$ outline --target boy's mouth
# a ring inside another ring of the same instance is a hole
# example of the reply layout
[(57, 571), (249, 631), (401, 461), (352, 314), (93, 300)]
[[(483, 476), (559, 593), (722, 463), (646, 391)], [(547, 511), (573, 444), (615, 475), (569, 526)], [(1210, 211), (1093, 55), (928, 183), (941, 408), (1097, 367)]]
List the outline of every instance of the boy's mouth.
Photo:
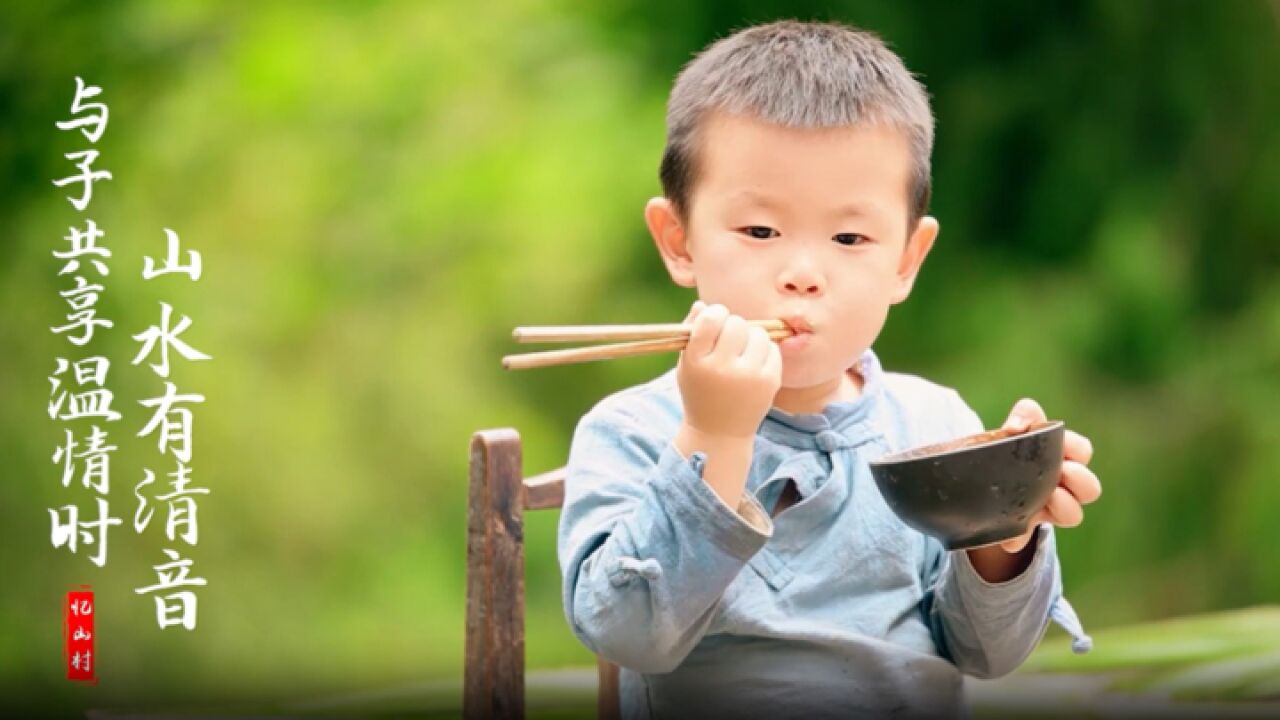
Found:
[(797, 335), (814, 332), (813, 328), (803, 316), (797, 315), (791, 315), (781, 318), (786, 325)]

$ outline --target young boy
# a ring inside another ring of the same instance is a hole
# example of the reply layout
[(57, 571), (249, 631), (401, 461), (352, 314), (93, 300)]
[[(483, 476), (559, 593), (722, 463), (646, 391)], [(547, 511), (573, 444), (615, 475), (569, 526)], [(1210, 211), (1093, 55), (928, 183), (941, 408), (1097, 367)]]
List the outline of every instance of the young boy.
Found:
[[(573, 631), (592, 651), (620, 665), (623, 717), (928, 717), (964, 715), (961, 673), (987, 678), (1004, 675), (1023, 663), (1053, 617), (1071, 632), (1081, 653), (1091, 644), (1063, 595), (1052, 526), (1074, 526), (1102, 489), (1086, 466), (1092, 452), (1087, 438), (1068, 431), (1061, 484), (1019, 538), (978, 549), (945, 551), (938, 541), (908, 528), (887, 508), (869, 472), (867, 461), (885, 454), (984, 430), (982, 422), (955, 391), (912, 375), (884, 372), (871, 348), (893, 304), (904, 301), (940, 227), (927, 215), (933, 123), (925, 91), (878, 37), (837, 24), (783, 21), (744, 30), (711, 45), (682, 70), (671, 93), (661, 177), (665, 196), (649, 201), (644, 217), (673, 281), (700, 296), (688, 316), (695, 328), (674, 369), (644, 384), (610, 395), (583, 417), (572, 439), (559, 536), (565, 610)], [(1017, 402), (1004, 426), (1019, 429), (1046, 417), (1034, 400)], [(784, 318), (798, 333), (777, 343), (744, 319)]]

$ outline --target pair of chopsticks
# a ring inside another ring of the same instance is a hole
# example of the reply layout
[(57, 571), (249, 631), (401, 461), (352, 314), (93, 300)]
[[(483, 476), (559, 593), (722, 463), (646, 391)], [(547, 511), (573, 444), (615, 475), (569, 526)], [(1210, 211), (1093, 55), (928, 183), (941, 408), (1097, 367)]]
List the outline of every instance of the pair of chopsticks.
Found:
[[(527, 369), (664, 352), (683, 350), (692, 334), (693, 324), (670, 323), (658, 324), (575, 326), (531, 326), (514, 328), (513, 337), (517, 342), (633, 341), (559, 350), (507, 355), (501, 360), (505, 369)], [(759, 326), (767, 330), (772, 340), (777, 341), (792, 335), (793, 331), (781, 319), (748, 321), (749, 325)]]

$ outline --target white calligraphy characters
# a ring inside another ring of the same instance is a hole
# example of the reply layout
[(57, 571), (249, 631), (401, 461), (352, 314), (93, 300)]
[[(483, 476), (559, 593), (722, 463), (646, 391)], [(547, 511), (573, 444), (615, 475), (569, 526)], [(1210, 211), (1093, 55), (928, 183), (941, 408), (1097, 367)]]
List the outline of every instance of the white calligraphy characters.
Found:
[[(190, 546), (197, 545), (199, 534), (196, 496), (210, 494), (208, 487), (190, 487), (193, 412), (188, 405), (205, 402), (205, 396), (195, 393), (179, 393), (177, 383), (165, 380), (163, 395), (139, 401), (140, 405), (153, 410), (151, 418), (137, 435), (141, 437), (157, 435), (157, 450), (175, 460), (175, 469), (167, 474), (171, 491), (149, 498), (142, 489), (156, 482), (156, 473), (149, 468), (144, 469), (144, 478), (133, 489), (139, 504), (134, 516), (134, 530), (140, 534), (147, 528), (155, 513), (152, 503), (163, 503), (167, 514), (165, 534), (170, 543), (180, 540)], [(157, 622), (161, 629), (173, 626), (194, 630), (197, 620), (197, 597), (195, 592), (176, 588), (207, 585), (205, 578), (189, 578), (192, 560), (182, 558), (176, 549), (163, 548), (172, 561), (154, 566), (159, 583), (134, 590), (137, 594), (153, 593)], [(173, 307), (161, 301), (160, 322), (131, 337), (142, 345), (131, 364), (138, 365), (158, 354), (160, 361), (147, 363), (158, 377), (170, 378), (170, 350), (189, 361), (210, 360), (210, 356), (194, 348), (180, 337), (193, 323), (185, 314), (176, 324), (172, 325)], [(166, 274), (186, 274), (193, 282), (201, 275), (201, 257), (197, 251), (188, 251), (189, 265), (180, 265), (180, 240), (176, 233), (167, 229), (168, 255), (160, 269), (151, 257), (144, 258), (143, 278), (147, 281)]]
[[(85, 84), (83, 80), (76, 76), (76, 91), (70, 112), (80, 116), (70, 120), (55, 122), (56, 127), (65, 131), (78, 127), (91, 144), (96, 144), (106, 128), (109, 115), (107, 106), (101, 102), (86, 103), (86, 99), (96, 97), (102, 93), (102, 87)], [(77, 211), (83, 211), (92, 199), (93, 183), (105, 179), (114, 179), (109, 171), (91, 169), (99, 155), (98, 151), (90, 149), (64, 154), (66, 158), (77, 161), (76, 166), (81, 172), (77, 175), (52, 181), (55, 186), (62, 187), (75, 182), (84, 184), (79, 198), (67, 197)]]
[[(56, 367), (53, 375), (49, 377), (52, 386), (48, 408), (50, 419), (70, 420), (84, 418), (100, 418), (111, 421), (119, 420), (121, 415), (110, 408), (115, 395), (104, 385), (110, 365), (108, 358), (95, 356), (73, 362), (61, 357), (56, 358)], [(92, 388), (78, 393), (63, 389), (61, 377), (68, 369), (73, 369), (76, 386), (82, 388), (87, 387)]]
[[(80, 521), (79, 506), (66, 505), (56, 511), (50, 508), (52, 530), (51, 540), (55, 548), (67, 545), (71, 552), (75, 553), (78, 546), (77, 537), (86, 544), (97, 544), (98, 553), (89, 559), (100, 567), (105, 565), (107, 553), (107, 526), (122, 525), (122, 519), (108, 516), (108, 501), (100, 496), (96, 500), (97, 506), (97, 519)], [(62, 512), (67, 513), (66, 520), (62, 519)]]
[(81, 77), (76, 76), (76, 91), (70, 112), (75, 115), (92, 111), (97, 114), (85, 114), (71, 120), (54, 123), (59, 129), (66, 130), (81, 128), (81, 132), (90, 143), (96, 144), (105, 130), (109, 114), (109, 110), (106, 104), (98, 102), (86, 104), (85, 99), (96, 97), (102, 93), (102, 87), (86, 85)]
[[(124, 521), (109, 514), (111, 454), (117, 450), (105, 427), (123, 417), (112, 406), (115, 398), (107, 383), (110, 361), (102, 355), (78, 358), (56, 357), (47, 409), (51, 419), (71, 423), (93, 422), (85, 432), (82, 425), (63, 428), (63, 438), (50, 457), (60, 470), (62, 487), (77, 485), (96, 494), (93, 513), (73, 503), (49, 509), (52, 545), (76, 553), (81, 545), (95, 546), (90, 561), (102, 568), (107, 562), (108, 530)], [(179, 392), (177, 382), (170, 381), (172, 353), (188, 361), (208, 361), (211, 356), (194, 348), (183, 336), (193, 324), (187, 315), (175, 316), (174, 308), (162, 300), (158, 322), (131, 337), (141, 345), (131, 364), (147, 362), (155, 374), (165, 380), (163, 393), (138, 402), (152, 414), (137, 436), (155, 436), (160, 454), (171, 457), (175, 468), (167, 474), (169, 489), (150, 498), (142, 489), (156, 483), (156, 472), (145, 467), (143, 480), (133, 489), (139, 505), (132, 525), (141, 535), (155, 514), (152, 503), (166, 510), (165, 535), (169, 542), (195, 546), (199, 539), (197, 498), (211, 490), (192, 485), (193, 405), (206, 401), (201, 393)], [(70, 286), (59, 293), (70, 308), (65, 323), (49, 329), (75, 347), (83, 347), (93, 342), (97, 333), (113, 329), (113, 321), (98, 316), (97, 307), (110, 271), (111, 250), (100, 241), (107, 235), (91, 217), (70, 228), (63, 245), (51, 253), (60, 264), (56, 275), (69, 277)], [(177, 626), (193, 631), (197, 620), (195, 592), (185, 588), (207, 585), (206, 579), (191, 576), (192, 561), (171, 547), (162, 549), (171, 561), (152, 566), (160, 582), (135, 589), (135, 593), (152, 595), (160, 629)], [(109, 110), (105, 103), (91, 100), (102, 95), (102, 88), (77, 79), (70, 117), (54, 124), (63, 131), (78, 130), (91, 145), (99, 142), (108, 124)], [(66, 196), (76, 211), (83, 212), (91, 203), (96, 182), (114, 178), (111, 172), (95, 166), (101, 154), (95, 149), (83, 149), (64, 154), (80, 172), (52, 181), (55, 186), (79, 185), (79, 193)], [(194, 282), (202, 276), (201, 254), (191, 249), (183, 254), (178, 233), (165, 227), (166, 252), (162, 263), (145, 256), (141, 275), (146, 282), (165, 275), (184, 275)], [(74, 668), (88, 667), (92, 657), (88, 651), (71, 659)], [(89, 630), (78, 629), (86, 638), (91, 637)]]
[[(165, 532), (167, 537), (171, 542), (180, 536), (188, 545), (195, 545), (198, 540), (198, 526), (196, 520), (196, 503), (192, 495), (201, 494), (206, 495), (211, 491), (207, 488), (188, 488), (190, 468), (178, 462), (177, 470), (167, 475), (175, 479), (170, 484), (174, 492), (156, 496), (155, 500), (168, 502), (168, 515)], [(134, 524), (136, 532), (141, 533), (148, 525), (154, 513), (154, 509), (150, 508), (146, 498), (141, 492), (142, 488), (155, 482), (155, 473), (147, 468), (143, 481), (135, 487), (135, 495), (139, 501), (138, 508), (135, 513)]]
[(191, 319), (184, 315), (176, 327), (170, 328), (172, 307), (162, 301), (161, 325), (151, 327), (142, 333), (133, 335), (133, 339), (141, 341), (144, 345), (132, 363), (136, 365), (152, 354), (153, 349), (159, 344), (160, 350), (160, 362), (151, 364), (152, 369), (162, 378), (169, 377), (169, 351), (171, 347), (188, 360), (207, 360), (211, 357), (196, 350), (177, 337), (191, 325)]
[(70, 663), (71, 667), (88, 672), (92, 672), (92, 651), (87, 650), (83, 651), (76, 651), (72, 656)]
[[(177, 591), (161, 596), (154, 596), (158, 625), (163, 628), (178, 624), (188, 630), (194, 629), (196, 622), (197, 595), (190, 591)], [(136, 589), (136, 593), (141, 594), (189, 586), (203, 586), (208, 584), (205, 578), (189, 578), (189, 571), (192, 561), (188, 559), (180, 559), (180, 553), (166, 547), (163, 551), (173, 561), (153, 566), (159, 579), (158, 584)]]
[(144, 267), (142, 275), (145, 280), (150, 280), (161, 275), (173, 273), (186, 273), (192, 281), (199, 280), (202, 271), (201, 256), (195, 251), (187, 251), (190, 261), (188, 265), (181, 265), (180, 260), (179, 236), (171, 229), (165, 228), (168, 246), (168, 252), (163, 266), (157, 270), (155, 262), (149, 257), (144, 257)]
[(84, 623), (92, 623), (93, 605), (92, 601), (82, 598), (73, 598), (69, 601), (68, 610), (68, 617), (74, 619), (75, 629), (70, 638), (73, 644), (79, 646), (89, 645), (83, 649), (75, 649), (68, 661), (70, 666), (85, 673), (91, 673), (93, 669), (91, 643), (85, 642), (92, 639), (93, 633), (85, 629)]
[[(117, 450), (102, 425), (94, 423), (86, 434), (64, 427), (64, 441), (52, 454), (52, 463), (61, 466), (63, 488), (69, 488), (76, 479), (86, 489), (96, 492), (95, 512), (83, 513), (93, 517), (82, 519), (81, 508), (73, 503), (47, 509), (50, 516), (50, 539), (54, 548), (66, 547), (74, 555), (81, 544), (96, 546), (89, 561), (102, 568), (108, 559), (107, 529), (123, 521), (109, 515), (110, 455)], [(109, 275), (110, 249), (98, 243), (106, 235), (92, 218), (86, 218), (82, 227), (70, 226), (65, 248), (52, 251), (53, 258), (61, 261), (57, 276), (71, 275), (74, 286), (58, 292), (72, 310), (66, 315), (67, 323), (50, 329), (76, 347), (84, 347), (92, 341), (96, 331), (113, 328), (113, 321), (98, 317), (96, 306), (105, 288), (101, 281)], [(110, 363), (106, 357), (91, 356), (72, 360), (58, 356), (52, 376), (48, 411), (51, 419), (71, 422), (91, 419), (107, 423), (119, 421), (122, 414), (112, 409), (113, 393), (106, 385)], [(86, 84), (77, 76), (75, 94), (71, 107), (72, 119), (54, 123), (62, 131), (78, 129), (91, 144), (98, 143), (107, 125), (108, 109), (104, 103), (85, 101), (101, 94), (102, 88)], [(79, 180), (85, 184), (80, 198), (67, 197), (76, 211), (84, 211), (90, 202), (94, 182), (112, 177), (108, 171), (89, 169), (99, 156), (95, 149), (69, 153), (65, 157), (83, 161), (77, 165), (83, 174), (52, 182), (60, 187)]]

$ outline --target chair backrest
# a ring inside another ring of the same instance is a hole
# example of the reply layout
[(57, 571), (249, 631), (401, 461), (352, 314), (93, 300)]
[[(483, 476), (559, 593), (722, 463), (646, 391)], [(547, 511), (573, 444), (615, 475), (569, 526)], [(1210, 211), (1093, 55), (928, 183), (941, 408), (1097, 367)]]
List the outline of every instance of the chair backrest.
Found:
[[(467, 539), (466, 625), (463, 712), (466, 719), (525, 718), (524, 645), (524, 511), (562, 507), (564, 496), (564, 467), (526, 479), (523, 474), (521, 438), (512, 427), (478, 431), (472, 437), (470, 446)], [(618, 666), (602, 658), (596, 658), (599, 681), (597, 712), (600, 719), (615, 720), (619, 717)]]

